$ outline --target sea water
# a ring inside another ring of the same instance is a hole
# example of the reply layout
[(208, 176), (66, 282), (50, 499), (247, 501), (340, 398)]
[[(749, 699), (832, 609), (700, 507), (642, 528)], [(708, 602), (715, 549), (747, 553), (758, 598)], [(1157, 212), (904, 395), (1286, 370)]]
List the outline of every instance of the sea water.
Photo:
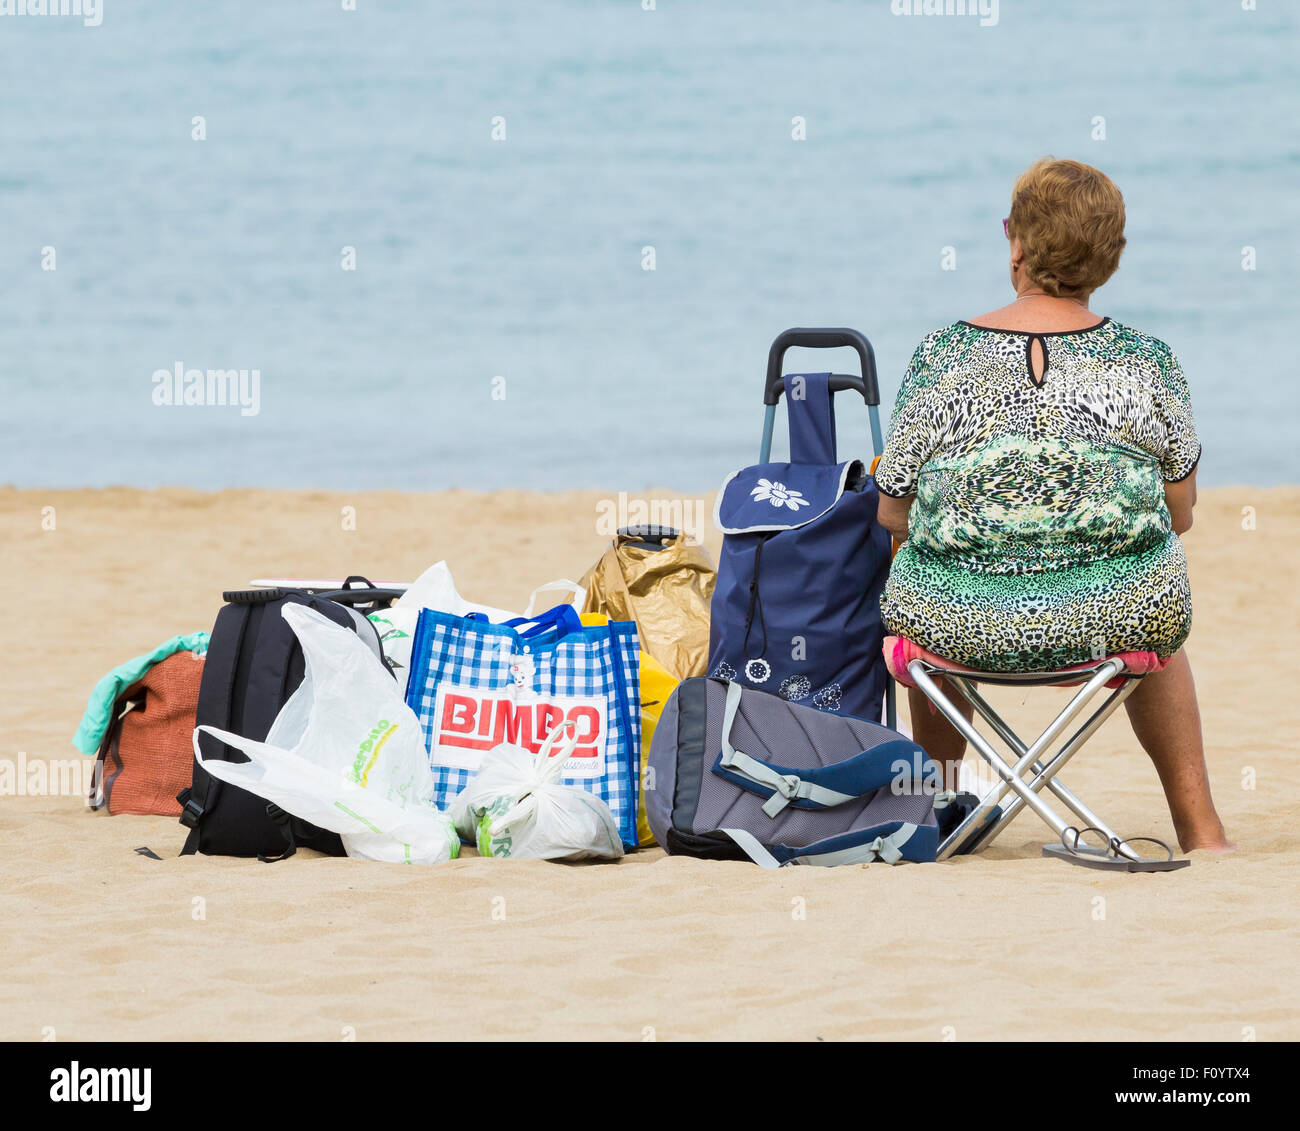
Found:
[[(1112, 174), (1127, 198), (1129, 249), (1093, 308), (1169, 341), (1188, 373), (1204, 447), (1203, 484), (1300, 482), (1295, 349), (1300, 217), (1300, 4), (1010, 0), (928, 16), (897, 0), (560, 0), (503, 2), (102, 0), (100, 20), (24, 14), (2, 0), (0, 37), (0, 482), (24, 485), (258, 485), (287, 487), (705, 489), (757, 455), (767, 345), (786, 326), (856, 326), (874, 342), (886, 414), (912, 349), (927, 330), (1008, 301), (1003, 220), (1014, 176), (1043, 153), (1085, 160)], [(865, 409), (847, 396), (839, 412), (846, 453), (869, 451)], [(799, 351), (788, 369), (852, 368), (852, 354)]]

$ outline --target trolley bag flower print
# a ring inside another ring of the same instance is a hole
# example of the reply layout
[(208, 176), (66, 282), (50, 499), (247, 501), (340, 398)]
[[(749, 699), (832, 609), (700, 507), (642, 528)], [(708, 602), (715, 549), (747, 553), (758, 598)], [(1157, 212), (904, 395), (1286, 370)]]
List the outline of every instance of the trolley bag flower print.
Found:
[(759, 478), (757, 485), (750, 492), (755, 501), (769, 501), (773, 507), (785, 506), (796, 512), (801, 506), (810, 506), (810, 501), (802, 497), (802, 492), (786, 487), (782, 482), (773, 482), (765, 478)]
[(492, 624), (475, 615), (462, 617), (427, 609), (419, 613), (406, 700), (420, 720), (434, 780), (434, 802), (445, 809), (476, 776), (488, 752), (504, 743), (537, 753), (558, 724), (573, 722), (576, 741), (561, 782), (581, 787), (605, 803), (613, 814), (624, 847), (636, 847), (640, 756), (640, 716), (637, 633), (634, 621), (584, 627), (571, 605), (561, 605), (533, 619), (516, 618), (507, 624)]

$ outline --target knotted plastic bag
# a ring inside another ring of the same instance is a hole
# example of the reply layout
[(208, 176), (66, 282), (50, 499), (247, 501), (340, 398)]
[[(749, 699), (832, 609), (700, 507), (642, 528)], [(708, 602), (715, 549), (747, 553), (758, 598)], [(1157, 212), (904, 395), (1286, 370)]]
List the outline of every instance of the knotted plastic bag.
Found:
[(476, 777), (455, 797), (449, 813), (463, 839), (475, 841), (481, 856), (560, 860), (617, 859), (624, 855), (618, 825), (608, 806), (601, 799), (579, 787), (559, 783), (577, 741), (576, 727), (570, 721), (557, 725), (536, 754), (518, 746), (502, 743), (486, 753)]

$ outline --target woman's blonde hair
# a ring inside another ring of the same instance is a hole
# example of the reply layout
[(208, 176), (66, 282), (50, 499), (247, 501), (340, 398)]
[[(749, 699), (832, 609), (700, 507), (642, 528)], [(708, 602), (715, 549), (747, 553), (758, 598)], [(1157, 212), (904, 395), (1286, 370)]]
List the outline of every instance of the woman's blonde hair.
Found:
[(1102, 171), (1081, 162), (1044, 157), (1034, 163), (1019, 177), (1014, 188), (1008, 224), (1008, 236), (1019, 239), (1024, 255), (1023, 267), (1030, 280), (1050, 295), (1068, 297), (1097, 290), (1116, 271), (1126, 240), (1124, 235), (1125, 213), (1123, 198), (1117, 186)]

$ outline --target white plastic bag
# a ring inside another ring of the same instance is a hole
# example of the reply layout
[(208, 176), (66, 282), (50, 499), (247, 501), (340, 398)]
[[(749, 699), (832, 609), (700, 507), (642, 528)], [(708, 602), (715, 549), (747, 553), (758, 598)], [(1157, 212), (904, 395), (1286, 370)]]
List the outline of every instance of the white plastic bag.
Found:
[[(570, 721), (555, 727), (536, 755), (518, 746), (502, 743), (485, 754), (477, 775), (453, 801), (450, 812), (458, 832), (467, 840), (475, 840), (482, 856), (562, 860), (617, 859), (624, 855), (618, 825), (606, 803), (579, 787), (560, 784), (566, 763), (577, 743), (576, 727)], [(564, 731), (570, 731), (557, 753), (551, 753)]]
[[(449, 818), (432, 804), (434, 784), (419, 722), (377, 657), (357, 634), (300, 604), (285, 603), (281, 612), (302, 645), (305, 663), (304, 680), (279, 712), (264, 742), (257, 742), (205, 725), (194, 730), (194, 750), (199, 762), (212, 776), (261, 796), (290, 814), (340, 834), (347, 855), (378, 861), (429, 864), (455, 858), (460, 844)], [(246, 754), (252, 761), (242, 764), (203, 758), (197, 739), (204, 731)]]
[(561, 603), (557, 600), (540, 606), (538, 600), (543, 593), (572, 594), (571, 604), (577, 612), (581, 613), (586, 597), (586, 588), (568, 578), (561, 578), (543, 584), (534, 589), (524, 613), (525, 617), (531, 618)]
[(485, 613), (491, 621), (503, 621), (517, 615), (508, 611), (468, 601), (461, 597), (456, 589), (450, 568), (445, 561), (439, 561), (425, 571), (395, 602), (394, 608), (408, 608), (417, 611), (425, 607), (462, 616), (475, 612)]
[[(390, 608), (371, 614), (369, 619), (375, 624), (382, 641), (386, 659), (404, 693), (408, 679), (412, 642), (420, 609), (425, 608), (460, 616), (483, 612), (492, 623), (500, 624), (515, 618), (517, 614), (490, 606), (467, 601), (457, 592), (450, 569), (445, 561), (439, 561), (425, 571)], [(580, 610), (585, 599), (585, 591), (575, 583), (562, 579), (541, 585), (533, 592), (525, 615), (535, 615), (538, 597), (545, 592), (574, 593), (573, 605)]]
[(420, 610), (427, 608), (462, 616), (481, 611), (493, 622), (500, 623), (513, 617), (513, 613), (466, 601), (457, 592), (450, 569), (445, 561), (439, 561), (425, 571), (390, 608), (371, 614), (369, 618), (379, 633), (388, 665), (397, 681), (400, 690), (404, 693), (409, 675), (411, 648)]

